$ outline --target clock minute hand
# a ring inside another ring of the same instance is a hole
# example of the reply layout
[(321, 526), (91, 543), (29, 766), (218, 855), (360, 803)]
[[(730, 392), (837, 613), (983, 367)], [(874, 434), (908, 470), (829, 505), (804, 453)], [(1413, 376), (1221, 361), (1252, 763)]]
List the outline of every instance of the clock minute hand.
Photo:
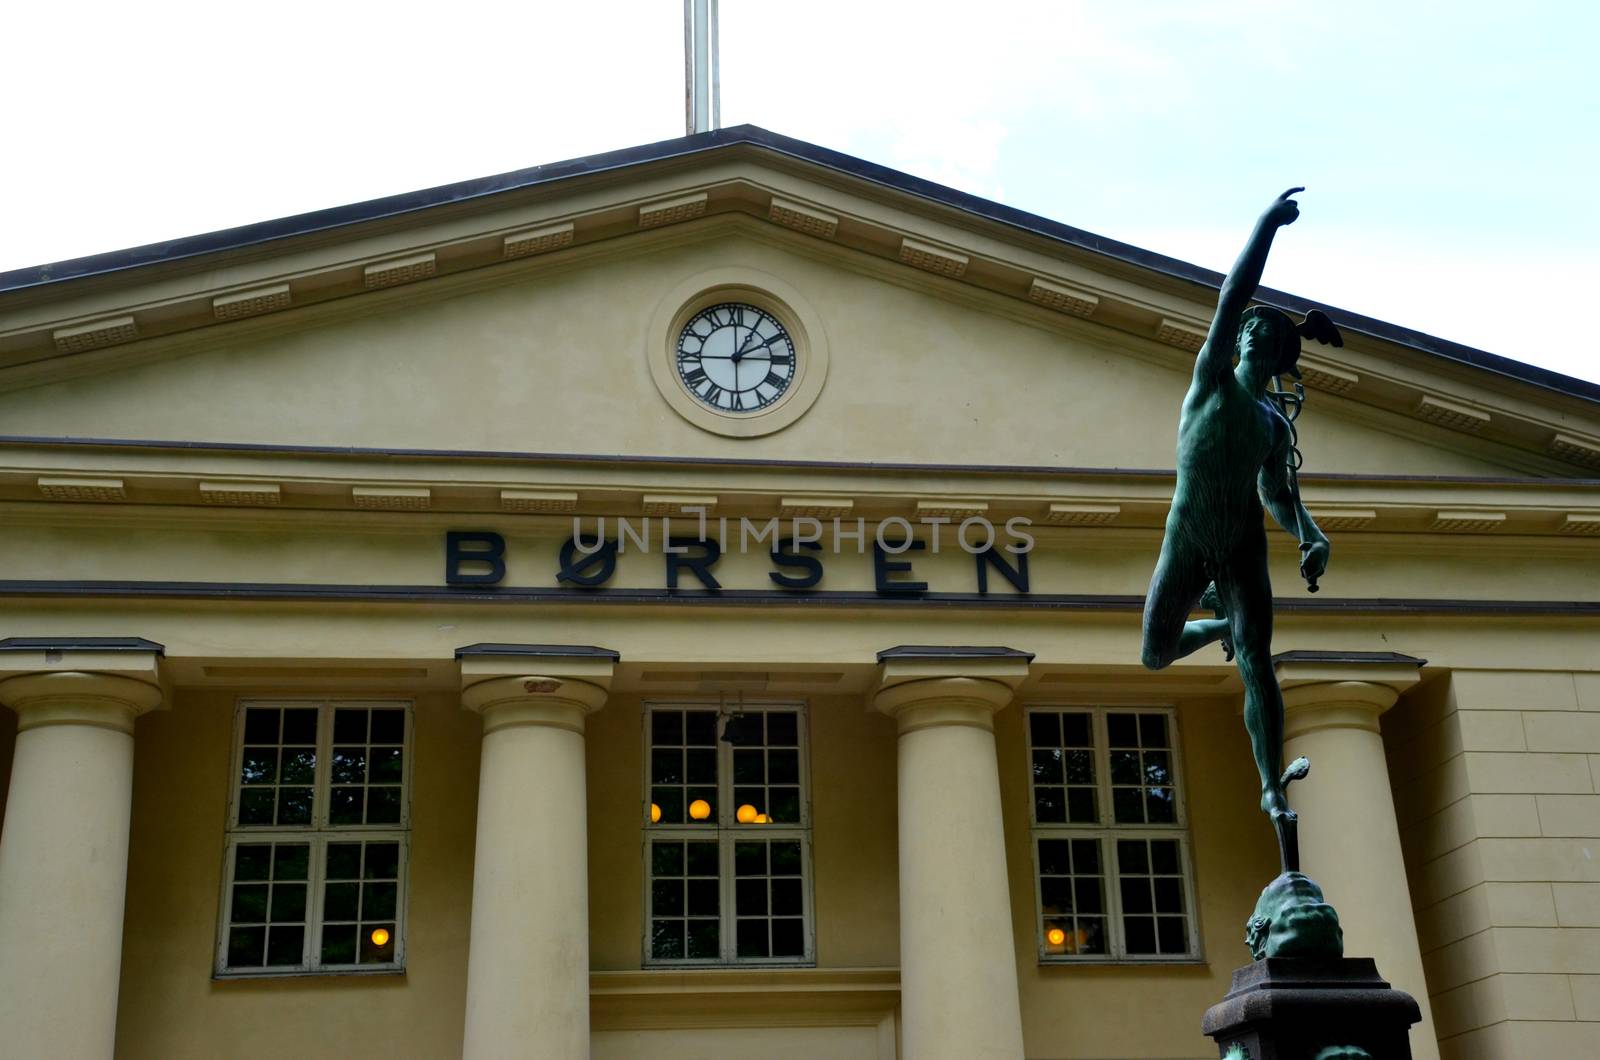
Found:
[(732, 360), (735, 364), (742, 360), (746, 353), (749, 352), (751, 341), (759, 335), (755, 328), (752, 328), (744, 340), (738, 347), (732, 356)]

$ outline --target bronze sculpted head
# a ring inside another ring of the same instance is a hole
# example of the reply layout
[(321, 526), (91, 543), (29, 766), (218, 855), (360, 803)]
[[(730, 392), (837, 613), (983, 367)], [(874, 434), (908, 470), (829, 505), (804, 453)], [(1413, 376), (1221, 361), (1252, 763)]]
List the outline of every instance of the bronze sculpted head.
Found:
[(1267, 957), (1314, 957), (1337, 958), (1343, 954), (1343, 939), (1337, 913), (1324, 899), (1321, 889), (1313, 880), (1299, 872), (1288, 872), (1279, 876), (1265, 888), (1247, 925), (1246, 941), (1255, 960)]

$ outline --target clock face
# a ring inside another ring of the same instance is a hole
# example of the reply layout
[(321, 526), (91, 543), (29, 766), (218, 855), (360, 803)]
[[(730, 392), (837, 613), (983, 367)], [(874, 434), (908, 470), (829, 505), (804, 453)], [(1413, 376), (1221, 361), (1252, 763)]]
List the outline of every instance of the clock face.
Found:
[(796, 350), (790, 335), (771, 313), (748, 304), (730, 302), (713, 305), (696, 313), (684, 326), (676, 347), (676, 369), (681, 382), (700, 403), (724, 413), (752, 413), (770, 407), (788, 391), (796, 373)]

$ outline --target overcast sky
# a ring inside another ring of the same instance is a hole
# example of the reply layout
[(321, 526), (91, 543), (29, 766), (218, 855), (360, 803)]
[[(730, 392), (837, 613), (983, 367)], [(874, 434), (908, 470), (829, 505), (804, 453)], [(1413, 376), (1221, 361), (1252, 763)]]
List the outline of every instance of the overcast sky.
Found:
[[(914, 173), (1085, 229), (1217, 269), (1226, 269), (1258, 211), (1283, 187), (1306, 184), (1301, 221), (1280, 236), (1264, 281), (1270, 286), (1600, 382), (1595, 316), (1600, 240), (1600, 78), (1593, 59), (1600, 9), (1594, 2), (1270, 2), (1259, 0), (956, 3), (943, 0), (721, 0), (723, 124), (748, 122)], [(284, 0), (268, 5), (156, 0), (141, 4), (58, 1), (8, 9), (6, 61), (0, 66), (8, 157), (0, 172), (0, 270), (126, 247), (682, 135), (682, 0), (430, 4)]]

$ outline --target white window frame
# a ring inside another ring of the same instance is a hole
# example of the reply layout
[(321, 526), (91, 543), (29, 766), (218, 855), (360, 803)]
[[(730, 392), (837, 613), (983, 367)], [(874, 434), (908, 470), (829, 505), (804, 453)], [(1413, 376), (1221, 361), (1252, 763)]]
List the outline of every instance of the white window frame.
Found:
[[(810, 967), (815, 965), (816, 935), (813, 898), (813, 864), (811, 844), (811, 803), (808, 707), (801, 701), (743, 702), (736, 708), (708, 701), (652, 700), (645, 704), (641, 737), (642, 753), (642, 797), (641, 802), (643, 885), (642, 963), (646, 967)], [(651, 843), (655, 840), (718, 842), (719, 886), (719, 939), (721, 954), (715, 958), (654, 958), (651, 953), (653, 910), (653, 865)], [(734, 845), (742, 839), (762, 841), (796, 839), (801, 843), (801, 880), (804, 953), (798, 957), (737, 957), (737, 926)], [(800, 819), (798, 823), (741, 824), (737, 821), (733, 795), (733, 745), (721, 739), (722, 730), (729, 716), (770, 711), (794, 711), (797, 715), (797, 739), (799, 755)], [(718, 710), (717, 735), (718, 804), (715, 817), (704, 822), (651, 823), (651, 728), (655, 711)]]
[[(1192, 852), (1187, 818), (1182, 744), (1176, 709), (1169, 705), (1149, 704), (1103, 705), (1056, 702), (1026, 704), (1024, 711), (1024, 760), (1030, 833), (1029, 839), (1034, 901), (1034, 930), (1040, 964), (1191, 964), (1204, 962), (1197, 905)], [(1185, 954), (1131, 954), (1126, 951), (1117, 845), (1118, 839), (1149, 839), (1155, 838), (1177, 839), (1189, 942)], [(1099, 954), (1049, 953), (1044, 935), (1039, 841), (1043, 839), (1091, 839), (1099, 841), (1107, 928), (1107, 952)], [(1031, 715), (1037, 712), (1090, 714), (1091, 718), (1098, 822), (1038, 822), (1033, 779), (1033, 751)], [(1163, 714), (1166, 720), (1171, 756), (1175, 822), (1135, 824), (1115, 822), (1110, 769), (1109, 714)]]
[[(404, 971), (408, 888), (411, 782), (415, 750), (413, 737), (414, 701), (402, 699), (354, 699), (253, 697), (237, 701), (231, 736), (229, 790), (213, 977), (217, 979), (252, 979), (327, 974), (348, 975), (393, 974)], [(305, 933), (300, 964), (245, 969), (227, 965), (237, 847), (267, 843), (303, 843), (309, 846)], [(323, 964), (321, 960), (327, 851), (330, 842), (394, 842), (398, 843), (397, 887), (393, 937), (394, 959), (385, 963)], [(312, 819), (308, 825), (239, 825), (239, 814), (246, 711), (250, 708), (318, 709), (316, 753), (317, 759), (312, 786)], [(399, 822), (383, 824), (329, 824), (334, 712), (339, 709), (404, 709), (403, 745)]]

